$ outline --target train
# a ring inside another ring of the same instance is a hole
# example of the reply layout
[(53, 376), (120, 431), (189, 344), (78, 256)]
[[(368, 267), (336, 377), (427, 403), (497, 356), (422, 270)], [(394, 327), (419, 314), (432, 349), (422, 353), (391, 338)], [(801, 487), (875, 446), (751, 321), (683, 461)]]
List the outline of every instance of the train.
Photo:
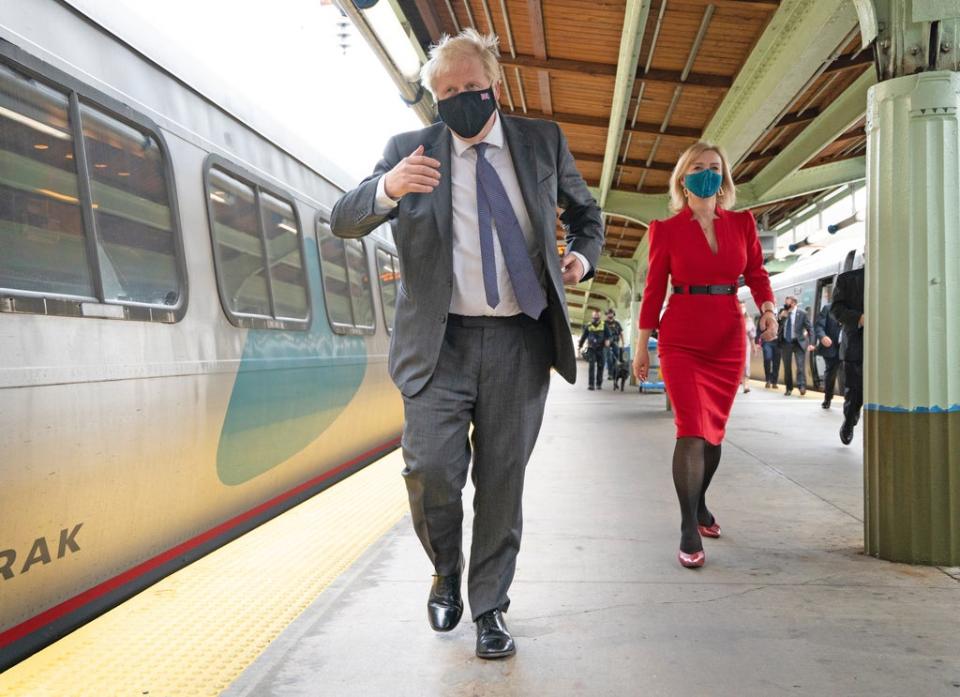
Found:
[(0, 671), (174, 571), (398, 447), (403, 403), (386, 370), (386, 355), (402, 273), (389, 227), (358, 241), (333, 237), (328, 224), (331, 206), (353, 182), (335, 163), (302, 146), (275, 124), (250, 123), (69, 3), (53, 0), (6, 2), (0, 21)]
[[(799, 308), (805, 311), (814, 324), (823, 306), (828, 304), (837, 275), (843, 272), (864, 267), (864, 230), (855, 228), (845, 239), (821, 248), (795, 263), (783, 272), (771, 276), (771, 283), (778, 305), (782, 305), (786, 295), (797, 297)], [(823, 359), (815, 353), (808, 353), (805, 362), (806, 384), (809, 388), (822, 391), (822, 377), (826, 371)], [(765, 377), (762, 352), (757, 351), (750, 359), (750, 376), (754, 379), (764, 381)], [(747, 287), (741, 287), (738, 291), (739, 300), (746, 304), (748, 316), (756, 319), (760, 313)], [(837, 393), (842, 395), (842, 390), (838, 389)]]

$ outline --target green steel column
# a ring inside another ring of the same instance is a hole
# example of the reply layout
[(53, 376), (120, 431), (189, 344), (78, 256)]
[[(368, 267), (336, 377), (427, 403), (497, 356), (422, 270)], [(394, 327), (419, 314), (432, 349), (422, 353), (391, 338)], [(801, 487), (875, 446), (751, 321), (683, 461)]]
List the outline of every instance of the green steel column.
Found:
[[(893, 561), (952, 566), (960, 565), (960, 126), (960, 72), (937, 70), (888, 79), (869, 89), (867, 119), (867, 184), (868, 188), (865, 332), (865, 532), (867, 553)], [(900, 11), (901, 18), (909, 20), (909, 13)]]

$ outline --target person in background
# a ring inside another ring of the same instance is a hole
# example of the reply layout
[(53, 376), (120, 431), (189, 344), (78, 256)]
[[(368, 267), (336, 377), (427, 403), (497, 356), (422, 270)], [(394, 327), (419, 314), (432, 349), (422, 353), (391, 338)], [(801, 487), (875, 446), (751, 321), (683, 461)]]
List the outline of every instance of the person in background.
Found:
[(748, 314), (745, 302), (740, 302), (739, 307), (744, 320), (746, 343), (746, 354), (744, 372), (742, 379), (742, 389), (743, 393), (750, 393), (749, 383), (751, 360), (756, 350), (757, 327), (753, 319)]
[(815, 331), (818, 342), (817, 351), (824, 361), (825, 367), (823, 382), (824, 398), (821, 407), (826, 410), (830, 408), (834, 392), (837, 373), (841, 362), (839, 352), (840, 345), (841, 325), (832, 315), (830, 311), (831, 287), (827, 285), (824, 289), (824, 301), (815, 324)]
[[(405, 480), (414, 528), (435, 572), (426, 604), (428, 622), (433, 630), (447, 633), (459, 623), (463, 610), (460, 579), (466, 570), (470, 609), (476, 626), (476, 656), (489, 660), (514, 655), (517, 646), (504, 621), (522, 533), (522, 499), (525, 471), (541, 426), (552, 367), (571, 384), (576, 380), (576, 365), (563, 287), (592, 277), (603, 245), (603, 223), (600, 209), (577, 170), (562, 130), (554, 121), (514, 117), (500, 112), (501, 74), (496, 37), (466, 29), (455, 37), (443, 36), (422, 68), (421, 81), (436, 99), (440, 120), (422, 129), (392, 136), (372, 174), (338, 200), (331, 214), (331, 229), (339, 237), (360, 238), (393, 218), (396, 222), (393, 235), (403, 270), (387, 367), (402, 396), (404, 409), (402, 444)], [(462, 548), (463, 490), (469, 474), (474, 483), (472, 540), (467, 570)], [(566, 233), (566, 255), (559, 257), (556, 245), (557, 207)]]
[(593, 310), (591, 323), (585, 325), (577, 348), (581, 351), (586, 343), (586, 359), (589, 365), (588, 376), (588, 390), (602, 390), (604, 353), (610, 339), (606, 324), (602, 319), (599, 310)]
[[(720, 538), (720, 527), (704, 498), (719, 465), (726, 424), (742, 378), (745, 360), (745, 326), (736, 298), (739, 276), (743, 276), (761, 313), (761, 326), (765, 339), (773, 339), (777, 330), (774, 300), (753, 215), (748, 211), (734, 213), (735, 187), (724, 151), (711, 143), (697, 142), (682, 153), (669, 179), (671, 218), (652, 222), (647, 233), (650, 241), (648, 271), (640, 313), (638, 339), (633, 368), (637, 379), (645, 382), (651, 364), (646, 346), (654, 328), (661, 330), (658, 347), (661, 371), (674, 414), (677, 433), (672, 462), (674, 483), (681, 511), (681, 535), (677, 561), (686, 568), (702, 567), (706, 561), (701, 537)], [(674, 288), (667, 309), (660, 317), (669, 277)]]
[(607, 370), (607, 375), (611, 380), (615, 380), (617, 376), (617, 365), (621, 362), (623, 349), (622, 345), (623, 339), (623, 327), (616, 318), (614, 309), (610, 308), (606, 312), (605, 324), (608, 332), (609, 345), (605, 349), (605, 362)]
[(779, 376), (781, 359), (780, 338), (778, 337), (768, 340), (763, 338), (762, 333), (758, 338), (763, 355), (765, 379), (765, 389), (777, 389)]
[(790, 396), (794, 387), (793, 368), (795, 363), (797, 374), (796, 384), (802, 397), (806, 392), (806, 377), (805, 362), (806, 354), (815, 349), (815, 338), (813, 328), (809, 316), (803, 310), (799, 309), (797, 299), (792, 296), (787, 296), (779, 318), (781, 330), (781, 353), (783, 365), (785, 390), (785, 396)]
[(840, 322), (843, 328), (843, 339), (841, 345), (841, 356), (844, 367), (845, 388), (844, 395), (844, 419), (839, 433), (842, 444), (848, 445), (852, 442), (855, 427), (859, 421), (861, 408), (863, 403), (863, 335), (864, 313), (864, 288), (865, 270), (861, 268), (840, 274), (836, 281), (830, 310), (833, 317)]

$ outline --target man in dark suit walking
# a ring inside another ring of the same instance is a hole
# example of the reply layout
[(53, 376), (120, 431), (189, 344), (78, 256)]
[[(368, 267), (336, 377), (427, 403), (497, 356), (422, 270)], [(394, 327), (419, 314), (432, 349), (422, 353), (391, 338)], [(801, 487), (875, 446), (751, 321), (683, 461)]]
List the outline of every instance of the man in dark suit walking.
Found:
[[(496, 37), (467, 30), (434, 46), (420, 78), (437, 99), (441, 123), (391, 138), (373, 174), (339, 200), (332, 213), (331, 228), (341, 237), (360, 237), (389, 219), (395, 219), (394, 235), (402, 269), (388, 369), (403, 394), (405, 417), (402, 445), (413, 526), (436, 571), (427, 604), (429, 623), (438, 632), (455, 628), (464, 610), (459, 587), (465, 561), (461, 549), (462, 497), (472, 453), (475, 513), (468, 576), (468, 598), (477, 630), (476, 652), (482, 659), (513, 655), (516, 647), (503, 619), (521, 540), (523, 474), (541, 426), (551, 366), (572, 384), (576, 378), (576, 364), (563, 287), (591, 277), (604, 242), (601, 213), (577, 170), (563, 134), (555, 122), (503, 116), (497, 109), (500, 87)], [(555, 235), (557, 206), (563, 210), (567, 255), (559, 259)]]
[(785, 396), (791, 396), (794, 385), (793, 372), (792, 368), (795, 361), (797, 373), (796, 383), (801, 395), (806, 393), (806, 381), (805, 360), (806, 354), (814, 349), (815, 340), (813, 328), (809, 317), (806, 312), (798, 308), (797, 298), (788, 295), (785, 300), (785, 307), (780, 311), (779, 321), (782, 332), (780, 336), (785, 388)]
[(852, 443), (854, 428), (859, 421), (861, 408), (863, 403), (863, 333), (864, 311), (864, 288), (865, 270), (861, 268), (838, 275), (836, 282), (831, 307), (831, 314), (843, 325), (843, 340), (841, 346), (841, 355), (844, 366), (845, 387), (844, 400), (844, 420), (840, 430), (840, 440), (846, 445)]
[(825, 304), (821, 308), (815, 326), (815, 331), (818, 342), (817, 351), (824, 361), (825, 366), (824, 381), (824, 399), (822, 405), (822, 409), (829, 409), (833, 398), (837, 372), (840, 366), (839, 341), (841, 330), (841, 324), (830, 314), (830, 291), (828, 290)]

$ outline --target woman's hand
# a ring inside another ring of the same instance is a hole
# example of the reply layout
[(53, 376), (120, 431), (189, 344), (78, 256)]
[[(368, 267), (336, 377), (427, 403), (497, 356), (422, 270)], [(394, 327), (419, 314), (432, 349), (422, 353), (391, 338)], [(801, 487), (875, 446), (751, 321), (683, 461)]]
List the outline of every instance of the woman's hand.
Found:
[(636, 379), (641, 382), (645, 382), (648, 376), (650, 360), (649, 358), (649, 354), (644, 345), (642, 350), (637, 350), (634, 357), (633, 364), (633, 372)]
[(764, 341), (771, 341), (776, 339), (778, 330), (778, 322), (773, 312), (764, 312), (760, 319), (761, 337)]

